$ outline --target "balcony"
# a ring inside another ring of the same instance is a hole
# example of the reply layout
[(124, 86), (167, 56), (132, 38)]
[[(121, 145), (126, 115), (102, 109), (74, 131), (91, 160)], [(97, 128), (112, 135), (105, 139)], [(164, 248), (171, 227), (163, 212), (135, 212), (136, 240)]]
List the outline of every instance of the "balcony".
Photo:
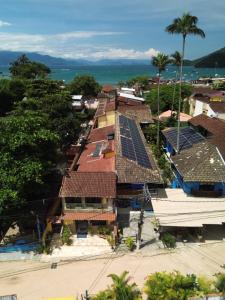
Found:
[(112, 211), (114, 210), (113, 206), (109, 205), (110, 204), (94, 203), (66, 203), (65, 201), (64, 206), (64, 210), (74, 210), (91, 211), (95, 210), (98, 211), (100, 210), (105, 211)]

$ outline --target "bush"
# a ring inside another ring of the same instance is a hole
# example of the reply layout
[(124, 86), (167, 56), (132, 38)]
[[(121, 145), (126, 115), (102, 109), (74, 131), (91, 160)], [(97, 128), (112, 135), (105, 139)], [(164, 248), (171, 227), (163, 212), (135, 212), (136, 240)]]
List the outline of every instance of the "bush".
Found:
[(221, 273), (217, 273), (219, 274), (216, 274), (216, 280), (215, 285), (219, 292), (225, 293), (225, 274)]
[(97, 234), (98, 232), (98, 228), (94, 226), (91, 226), (91, 224), (88, 228), (88, 233), (92, 236)]
[(176, 238), (172, 235), (168, 233), (167, 233), (163, 234), (163, 235), (161, 239), (163, 243), (164, 247), (169, 248), (175, 248), (176, 246)]
[(62, 243), (67, 245), (71, 245), (72, 244), (71, 235), (72, 235), (68, 226), (66, 225), (64, 225), (62, 233)]
[(160, 169), (164, 169), (165, 166), (167, 161), (165, 157), (165, 155), (162, 155), (158, 160), (158, 167), (159, 165)]
[(135, 246), (135, 245), (134, 241), (132, 237), (127, 237), (125, 241), (125, 244), (130, 251), (133, 251)]
[(113, 235), (112, 234), (107, 236), (107, 240), (109, 244), (112, 248), (115, 247), (115, 240)]
[(105, 226), (99, 226), (97, 229), (98, 234), (101, 235), (106, 236), (111, 234), (111, 229), (109, 227)]

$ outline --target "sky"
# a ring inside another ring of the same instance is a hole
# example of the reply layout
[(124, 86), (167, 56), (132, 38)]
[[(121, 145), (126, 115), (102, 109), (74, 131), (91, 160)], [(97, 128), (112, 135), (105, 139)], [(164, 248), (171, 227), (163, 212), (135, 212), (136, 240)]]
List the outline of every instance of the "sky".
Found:
[(0, 23), (0, 50), (5, 50), (29, 52), (36, 52), (53, 56), (72, 59), (86, 59), (90, 60), (127, 58), (134, 59), (150, 59), (159, 52), (170, 54), (177, 50), (181, 51), (181, 35), (171, 35), (165, 32), (165, 28), (177, 17), (181, 16), (183, 12), (188, 12), (199, 17), (198, 26), (205, 31), (206, 38), (192, 37), (187, 37), (186, 58), (192, 59), (200, 57), (225, 46), (225, 0), (98, 0), (0, 0), (1, 4)]

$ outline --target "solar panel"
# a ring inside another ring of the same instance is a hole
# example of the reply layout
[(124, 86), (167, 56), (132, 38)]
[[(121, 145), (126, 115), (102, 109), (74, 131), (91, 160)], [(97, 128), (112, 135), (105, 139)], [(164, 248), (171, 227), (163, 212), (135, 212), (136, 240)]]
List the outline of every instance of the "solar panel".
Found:
[[(205, 140), (205, 138), (199, 133), (195, 131), (190, 127), (184, 127), (186, 128), (181, 128), (180, 133), (180, 140), (179, 138), (180, 146), (180, 150), (182, 150), (190, 148), (195, 144)], [(175, 128), (173, 129), (169, 130), (171, 131), (164, 132), (164, 135), (170, 144), (176, 149), (177, 143), (177, 129)]]
[(135, 161), (140, 165), (144, 167), (148, 168), (152, 167), (147, 153), (135, 121), (128, 118), (124, 116), (120, 115), (119, 117), (120, 131), (121, 147), (123, 156), (131, 160)]

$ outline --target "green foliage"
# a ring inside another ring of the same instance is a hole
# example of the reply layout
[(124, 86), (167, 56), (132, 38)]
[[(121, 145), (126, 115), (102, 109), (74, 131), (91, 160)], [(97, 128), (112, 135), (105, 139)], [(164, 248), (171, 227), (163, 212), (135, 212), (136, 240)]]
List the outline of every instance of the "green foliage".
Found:
[[(172, 99), (173, 99), (174, 85), (164, 85), (164, 84), (160, 86), (160, 112), (166, 111), (170, 109), (171, 109)], [(146, 101), (150, 106), (153, 114), (157, 114), (157, 89), (155, 86), (146, 96)], [(190, 96), (192, 92), (192, 88), (191, 85), (187, 84), (182, 84), (182, 99), (183, 99)], [(179, 93), (179, 89), (178, 84), (175, 93), (174, 106), (174, 110), (178, 110)]]
[(44, 64), (32, 61), (29, 60), (26, 55), (23, 54), (15, 61), (10, 64), (11, 65), (9, 69), (12, 76), (18, 78), (30, 79), (45, 78), (51, 72), (49, 68), (46, 66)]
[(215, 83), (213, 84), (213, 88), (217, 90), (221, 90), (224, 91), (225, 89), (225, 83), (223, 82), (219, 82), (221, 83)]
[(107, 240), (109, 244), (112, 248), (115, 247), (115, 239), (113, 235), (114, 234), (109, 234), (111, 235), (107, 235)]
[(159, 74), (161, 74), (162, 71), (165, 71), (166, 66), (171, 63), (171, 60), (168, 55), (166, 55), (162, 53), (158, 53), (157, 55), (152, 58), (152, 65), (158, 69)]
[(59, 94), (63, 91), (65, 90), (64, 85), (62, 81), (53, 80), (41, 79), (35, 79), (37, 80), (32, 80), (28, 82), (26, 90), (26, 96), (29, 98), (35, 98), (39, 99), (44, 97), (47, 95)]
[(99, 292), (96, 296), (92, 297), (91, 300), (140, 300), (142, 299), (140, 290), (138, 289), (136, 284), (135, 283), (129, 284), (130, 278), (128, 277), (128, 273), (129, 272), (125, 271), (119, 276), (115, 274), (109, 274), (111, 275), (107, 276), (111, 278), (113, 282), (111, 286), (110, 286), (104, 291)]
[(154, 274), (147, 277), (147, 281), (145, 283), (145, 291), (148, 300), (187, 300), (191, 297), (197, 295), (200, 288), (197, 284), (197, 280), (195, 274), (187, 275), (183, 275), (178, 272), (166, 273), (168, 272), (158, 272)]
[(68, 226), (66, 225), (64, 225), (63, 228), (62, 235), (61, 240), (62, 238), (62, 243), (67, 245), (71, 245), (72, 242), (71, 237), (72, 235), (70, 230)]
[(149, 75), (139, 75), (141, 76), (137, 76), (128, 80), (128, 81), (123, 84), (122, 83), (124, 82), (120, 82), (121, 86), (126, 86), (131, 87), (137, 84), (139, 86), (143, 89), (144, 89), (144, 90), (148, 88), (149, 84)]
[(163, 234), (161, 239), (164, 245), (164, 247), (169, 248), (175, 248), (176, 246), (176, 238), (172, 235), (168, 233), (165, 233)]
[(132, 237), (127, 237), (125, 241), (125, 244), (130, 251), (133, 251), (135, 246), (135, 243)]
[(53, 166), (56, 155), (56, 145), (59, 137), (46, 128), (46, 120), (45, 118), (34, 113), (28, 113), (21, 116), (9, 116), (0, 119), (0, 158), (1, 162), (0, 167), (0, 213), (9, 208), (16, 207), (18, 208), (32, 195), (33, 200), (42, 190), (44, 177), (46, 176), (49, 168)]
[(109, 235), (111, 234), (111, 229), (109, 227), (105, 226), (98, 226), (97, 231), (99, 235), (106, 235), (104, 236)]
[(216, 275), (216, 279), (215, 286), (218, 290), (220, 292), (225, 293), (225, 274), (223, 273), (219, 273), (217, 274)]
[(0, 116), (4, 116), (6, 113), (11, 111), (13, 107), (14, 103), (21, 101), (23, 99), (25, 92), (25, 82), (21, 80), (17, 79), (4, 79), (0, 80)]
[(93, 76), (87, 75), (79, 75), (81, 76), (76, 76), (70, 84), (69, 87), (71, 94), (80, 94), (84, 96), (95, 96), (100, 92), (101, 88), (101, 87), (98, 83)]

